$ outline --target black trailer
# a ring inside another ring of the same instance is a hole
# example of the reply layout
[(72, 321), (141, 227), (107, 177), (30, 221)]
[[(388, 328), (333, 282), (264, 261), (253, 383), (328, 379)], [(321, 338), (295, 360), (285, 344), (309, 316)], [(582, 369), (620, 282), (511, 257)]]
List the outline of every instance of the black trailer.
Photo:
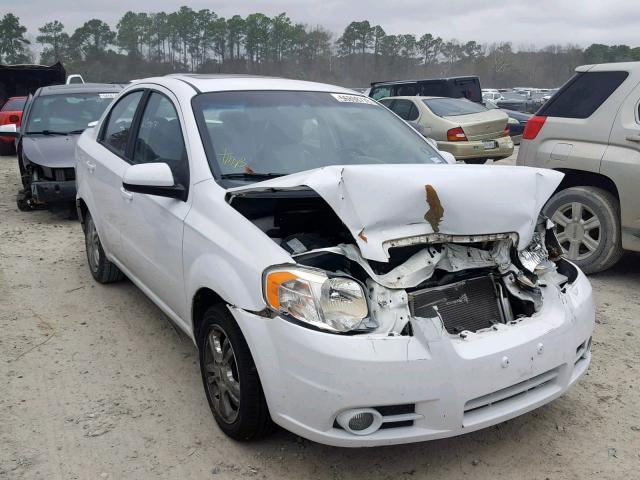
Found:
[(478, 103), (482, 103), (482, 95), (479, 77), (475, 76), (458, 76), (460, 77), (437, 78), (417, 80), (404, 80), (377, 82), (372, 82), (369, 96), (375, 99), (397, 96), (435, 96), (457, 98), (465, 98)]

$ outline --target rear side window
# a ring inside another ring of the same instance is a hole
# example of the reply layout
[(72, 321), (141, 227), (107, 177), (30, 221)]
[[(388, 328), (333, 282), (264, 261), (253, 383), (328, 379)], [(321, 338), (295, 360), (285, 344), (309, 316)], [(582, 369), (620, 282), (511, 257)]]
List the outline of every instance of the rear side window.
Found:
[(26, 100), (26, 98), (15, 98), (13, 99), (9, 99), (4, 105), (1, 110), (4, 111), (22, 111), (24, 107)]
[(415, 84), (410, 84), (406, 85), (400, 85), (396, 87), (396, 91), (395, 95), (398, 96), (413, 96), (417, 95), (417, 85)]
[(424, 102), (427, 107), (436, 115), (441, 117), (450, 116), (454, 116), (486, 112), (488, 110), (482, 105), (466, 99), (440, 98), (434, 99), (425, 99)]
[(125, 155), (130, 135), (131, 127), (136, 110), (143, 94), (143, 91), (136, 91), (125, 96), (112, 108), (103, 133), (103, 138), (102, 142), (105, 146), (118, 155), (124, 157)]
[(612, 71), (610, 72), (590, 72), (578, 73), (570, 80), (552, 97), (547, 104), (543, 105), (536, 115), (555, 117), (583, 119), (587, 118), (593, 114), (625, 80), (628, 76), (628, 72), (622, 71)]
[(413, 102), (408, 100), (402, 99), (396, 99), (391, 105), (385, 104), (387, 106), (399, 116), (403, 119), (407, 121), (412, 121), (417, 119), (419, 115), (418, 109)]
[(377, 100), (383, 98), (392, 96), (391, 89), (390, 87), (376, 87), (372, 89), (369, 96)]

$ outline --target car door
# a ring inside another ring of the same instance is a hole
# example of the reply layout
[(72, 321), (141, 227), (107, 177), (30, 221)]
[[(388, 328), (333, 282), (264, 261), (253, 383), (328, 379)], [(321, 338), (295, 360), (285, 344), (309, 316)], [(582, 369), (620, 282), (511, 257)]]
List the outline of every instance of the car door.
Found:
[(98, 143), (93, 150), (78, 158), (76, 168), (84, 170), (78, 175), (84, 175), (92, 198), (89, 207), (98, 229), (103, 247), (108, 256), (122, 262), (123, 256), (121, 237), (120, 233), (123, 227), (122, 210), (124, 203), (120, 190), (122, 186), (122, 177), (129, 164), (125, 161), (134, 118), (139, 107), (144, 94), (144, 90), (136, 90), (121, 97), (111, 108), (98, 135)]
[[(120, 194), (124, 200), (121, 215), (125, 223), (121, 231), (126, 266), (132, 276), (147, 288), (153, 297), (182, 319), (187, 318), (185, 294), (183, 283), (182, 243), (183, 235), (183, 223), (191, 203), (176, 199), (147, 194), (128, 192), (123, 186)], [(169, 91), (150, 90), (139, 119), (129, 162), (134, 164), (163, 162), (168, 164), (176, 182), (189, 189), (189, 165), (182, 125), (177, 102)]]
[(394, 99), (392, 103), (388, 107), (404, 120), (406, 121), (420, 132), (423, 136), (428, 136), (430, 132), (430, 127), (424, 124), (421, 118), (420, 112), (414, 100), (404, 99)]
[(636, 250), (640, 248), (640, 241), (638, 237), (640, 233), (640, 195), (638, 191), (638, 185), (640, 181), (640, 84), (638, 84), (624, 100), (616, 114), (608, 145), (601, 162), (600, 172), (614, 182), (618, 191), (620, 202), (622, 234), (622, 243), (624, 248)]

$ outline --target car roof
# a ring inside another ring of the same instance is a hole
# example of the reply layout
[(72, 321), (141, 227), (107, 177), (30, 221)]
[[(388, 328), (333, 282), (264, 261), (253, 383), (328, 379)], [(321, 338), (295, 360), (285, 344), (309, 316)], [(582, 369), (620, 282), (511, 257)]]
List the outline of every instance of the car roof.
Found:
[(82, 84), (58, 85), (47, 86), (40, 88), (39, 96), (50, 95), (67, 94), (88, 93), (119, 92), (124, 86), (120, 84), (98, 83), (86, 83)]
[(640, 60), (635, 62), (626, 62), (608, 63), (585, 65), (579, 66), (574, 70), (577, 72), (596, 71), (621, 71), (640, 72)]
[(209, 92), (230, 91), (253, 90), (257, 91), (264, 90), (301, 91), (328, 92), (362, 95), (352, 90), (334, 85), (307, 81), (289, 79), (273, 77), (238, 74), (171, 74), (167, 76), (138, 80), (134, 83), (165, 83), (167, 79), (171, 78), (180, 80), (190, 85), (199, 93)]

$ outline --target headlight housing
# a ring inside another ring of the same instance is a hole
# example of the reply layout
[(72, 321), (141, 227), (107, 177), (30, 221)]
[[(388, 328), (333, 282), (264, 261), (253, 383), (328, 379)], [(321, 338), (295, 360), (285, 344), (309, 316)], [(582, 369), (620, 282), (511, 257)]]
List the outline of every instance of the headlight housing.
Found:
[(290, 265), (269, 268), (265, 272), (263, 290), (265, 301), (271, 309), (288, 315), (300, 321), (321, 329), (336, 332), (347, 332), (358, 328), (362, 322), (368, 315), (368, 307), (365, 293), (360, 283), (350, 277), (336, 276), (330, 276), (323, 270), (307, 268)]

